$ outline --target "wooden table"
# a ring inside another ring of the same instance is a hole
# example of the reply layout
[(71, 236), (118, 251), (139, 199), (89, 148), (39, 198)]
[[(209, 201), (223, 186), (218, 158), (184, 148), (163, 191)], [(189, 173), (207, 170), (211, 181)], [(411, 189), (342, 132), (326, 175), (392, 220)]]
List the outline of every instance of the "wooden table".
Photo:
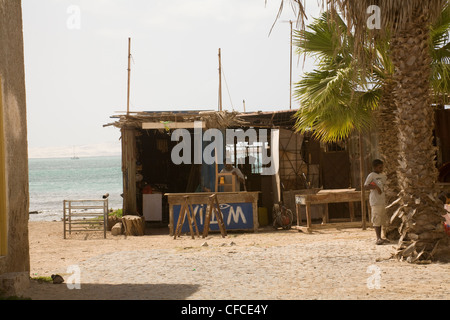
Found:
[[(199, 232), (203, 232), (203, 228), (205, 220), (209, 198), (213, 194), (217, 194), (218, 201), (220, 205), (227, 231), (249, 231), (256, 232), (259, 227), (258, 218), (258, 198), (259, 192), (222, 192), (214, 193), (201, 192), (197, 193), (167, 193), (164, 195), (168, 197), (169, 209), (169, 215), (170, 219), (169, 223), (170, 235), (173, 236), (178, 219), (181, 207), (185, 200), (185, 196), (188, 196), (194, 211), (193, 215), (196, 220)], [(220, 230), (216, 221), (211, 220), (211, 230), (215, 231)], [(189, 223), (185, 222), (182, 227), (182, 232), (188, 232)]]
[[(354, 212), (354, 202), (361, 202), (361, 191), (355, 191), (355, 189), (332, 189), (328, 190), (322, 190), (315, 194), (307, 194), (295, 195), (296, 210), (297, 216), (297, 225), (299, 229), (305, 228), (300, 226), (301, 222), (300, 208), (301, 204), (306, 206), (306, 231), (310, 232), (312, 228), (335, 227), (341, 226), (344, 227), (357, 227), (361, 226), (361, 221), (354, 221), (355, 217)], [(329, 223), (328, 203), (344, 203), (349, 202), (350, 217), (349, 222), (339, 223)], [(323, 216), (321, 225), (313, 225), (311, 222), (311, 205), (317, 205), (320, 204), (325, 204), (325, 212)], [(366, 191), (365, 200), (368, 201), (369, 191)], [(366, 205), (366, 209), (370, 207)]]

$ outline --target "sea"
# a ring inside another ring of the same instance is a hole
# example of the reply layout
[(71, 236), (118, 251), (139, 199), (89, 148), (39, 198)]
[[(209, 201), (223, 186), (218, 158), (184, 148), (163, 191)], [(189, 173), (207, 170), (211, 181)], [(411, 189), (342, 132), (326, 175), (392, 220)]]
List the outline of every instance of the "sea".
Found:
[(49, 158), (45, 159), (39, 158), (29, 159), (29, 192), (30, 200), (29, 209), (30, 213), (29, 217), (29, 221), (61, 221), (63, 214), (63, 200), (101, 200), (105, 194), (109, 194), (109, 208), (114, 210), (121, 209), (123, 204), (121, 195), (122, 191), (121, 156), (109, 156), (107, 157), (81, 157), (74, 159), (69, 157), (65, 158)]

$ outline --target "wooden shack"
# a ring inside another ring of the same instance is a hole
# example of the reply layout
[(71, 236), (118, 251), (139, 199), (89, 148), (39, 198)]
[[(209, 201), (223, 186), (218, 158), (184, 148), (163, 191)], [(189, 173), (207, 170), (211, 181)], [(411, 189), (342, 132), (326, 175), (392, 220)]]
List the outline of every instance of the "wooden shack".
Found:
[[(294, 194), (305, 193), (326, 189), (360, 188), (359, 141), (357, 135), (341, 143), (325, 144), (314, 139), (312, 135), (297, 134), (293, 129), (295, 111), (289, 110), (270, 112), (249, 112), (245, 113), (189, 110), (191, 111), (174, 111), (136, 112), (113, 116), (117, 120), (104, 126), (115, 126), (121, 130), (122, 148), (123, 200), (124, 215), (142, 215), (149, 221), (167, 223), (173, 227), (174, 221), (170, 199), (181, 199), (185, 194), (214, 192), (215, 175), (222, 167), (203, 163), (174, 164), (171, 158), (171, 152), (178, 142), (172, 140), (172, 133), (177, 129), (184, 129), (190, 132), (191, 138), (195, 139), (195, 125), (200, 126), (202, 132), (214, 128), (223, 132), (227, 129), (244, 130), (253, 129), (257, 132), (264, 128), (268, 133), (266, 145), (259, 140), (254, 144), (246, 137), (246, 142), (238, 144), (234, 141), (232, 160), (245, 176), (245, 190), (240, 193), (254, 193), (252, 197), (257, 200), (256, 206), (268, 212), (268, 222), (271, 223), (271, 215), (273, 204), (282, 201), (295, 213)], [(263, 174), (264, 166), (260, 161), (262, 148), (270, 149), (269, 153), (278, 159), (280, 169), (274, 175)], [(348, 215), (346, 204), (337, 204), (329, 210), (332, 219)], [(366, 136), (365, 168), (372, 161), (371, 147), (377, 142), (370, 136)], [(246, 217), (254, 220), (252, 227), (245, 226), (244, 230), (256, 230), (259, 225), (254, 202), (251, 211)], [(313, 218), (322, 219), (322, 212), (319, 207), (315, 212)], [(244, 200), (238, 198), (237, 203)], [(355, 211), (358, 215), (358, 206)]]

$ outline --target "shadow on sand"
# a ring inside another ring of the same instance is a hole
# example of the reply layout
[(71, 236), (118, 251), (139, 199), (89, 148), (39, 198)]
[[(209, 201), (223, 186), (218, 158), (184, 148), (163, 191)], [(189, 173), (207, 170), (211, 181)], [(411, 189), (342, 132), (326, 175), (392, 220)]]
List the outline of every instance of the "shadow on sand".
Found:
[(80, 289), (69, 289), (66, 284), (39, 283), (33, 280), (31, 282), (30, 289), (26, 292), (24, 296), (33, 300), (121, 300), (185, 300), (200, 289), (200, 285), (182, 284), (89, 284), (81, 284)]

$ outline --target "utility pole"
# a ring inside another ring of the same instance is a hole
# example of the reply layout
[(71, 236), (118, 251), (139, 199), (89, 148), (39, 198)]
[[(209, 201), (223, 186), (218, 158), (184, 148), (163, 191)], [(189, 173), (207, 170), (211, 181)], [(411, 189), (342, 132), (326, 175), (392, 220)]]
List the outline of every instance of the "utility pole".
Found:
[(289, 21), (290, 25), (290, 93), (289, 102), (290, 110), (292, 110), (292, 57), (293, 59), (292, 55), (293, 33), (293, 24), (292, 20)]
[(245, 100), (243, 100), (243, 104), (244, 114), (246, 111), (245, 104)]
[(219, 111), (222, 111), (222, 85), (221, 78), (222, 80), (221, 73), (222, 73), (221, 66), (221, 50), (219, 47), (219, 54), (218, 52), (219, 62)]
[(129, 115), (130, 97), (130, 75), (131, 69), (130, 65), (131, 59), (131, 38), (128, 38), (128, 76), (128, 81), (127, 98), (127, 116)]

